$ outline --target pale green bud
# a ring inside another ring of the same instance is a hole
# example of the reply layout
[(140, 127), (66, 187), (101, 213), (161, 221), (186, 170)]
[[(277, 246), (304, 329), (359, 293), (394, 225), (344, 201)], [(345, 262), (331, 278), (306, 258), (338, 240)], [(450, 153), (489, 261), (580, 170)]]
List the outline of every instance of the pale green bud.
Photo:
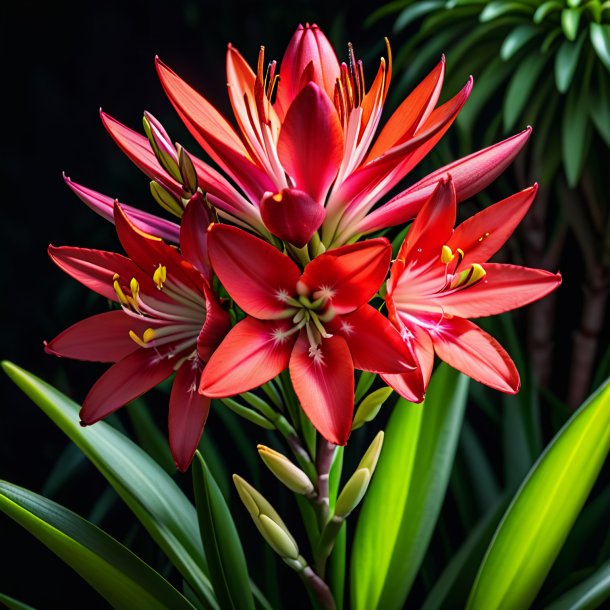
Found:
[(236, 401), (230, 398), (224, 398), (220, 401), (236, 414), (265, 429), (271, 430), (275, 429), (274, 424), (266, 418), (258, 413), (242, 405)]
[(263, 445), (258, 445), (257, 447), (260, 457), (272, 473), (287, 487), (294, 492), (302, 495), (311, 496), (314, 492), (314, 488), (313, 484), (307, 475), (284, 455)]
[(373, 474), (377, 464), (383, 444), (384, 438), (384, 431), (379, 431), (371, 443), (369, 447), (363, 456), (357, 468), (367, 468)]
[(198, 176), (193, 163), (188, 153), (179, 143), (176, 147), (178, 152), (178, 161), (181, 178), (181, 182), (187, 191), (193, 194), (198, 190)]
[(179, 218), (181, 218), (184, 211), (180, 199), (178, 199), (160, 184), (154, 180), (150, 182), (150, 187), (151, 193), (158, 204), (167, 211)]
[(275, 552), (283, 558), (295, 560), (299, 557), (299, 550), (293, 538), (288, 534), (277, 524), (266, 515), (260, 515), (259, 520), (259, 529), (265, 539)]
[(341, 492), (336, 502), (335, 509), (335, 519), (343, 520), (353, 511), (360, 502), (366, 492), (371, 476), (370, 471), (366, 468), (362, 468), (357, 470), (348, 481)]
[(352, 431), (362, 427), (365, 423), (373, 420), (377, 415), (385, 401), (389, 398), (393, 391), (392, 388), (384, 387), (373, 392), (363, 399), (357, 409), (352, 426)]
[(154, 153), (161, 166), (165, 169), (170, 176), (182, 184), (182, 178), (179, 166), (179, 160), (176, 149), (167, 133), (161, 124), (149, 113), (145, 111), (143, 119), (143, 126)]

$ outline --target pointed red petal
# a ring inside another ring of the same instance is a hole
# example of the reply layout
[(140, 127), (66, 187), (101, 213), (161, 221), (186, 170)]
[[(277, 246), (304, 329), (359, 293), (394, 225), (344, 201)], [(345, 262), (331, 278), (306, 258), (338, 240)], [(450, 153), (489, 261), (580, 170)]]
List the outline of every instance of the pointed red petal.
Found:
[(251, 235), (240, 229), (226, 225), (215, 224), (210, 228), (209, 245), (209, 253), (213, 268), (219, 279), (231, 296), (246, 313), (261, 319), (274, 319), (286, 309), (286, 304), (277, 294), (286, 294), (293, 297), (296, 292), (296, 283), (299, 278), (299, 270), (290, 258), (259, 238)]
[(87, 287), (110, 300), (118, 302), (119, 300), (113, 286), (115, 273), (128, 281), (133, 277), (141, 278), (142, 274), (138, 268), (130, 259), (117, 253), (74, 247), (56, 247), (49, 245), (48, 252), (51, 258), (63, 271)]
[(102, 375), (90, 390), (83, 404), (80, 414), (82, 422), (86, 424), (92, 424), (113, 412), (157, 385), (171, 375), (176, 360), (158, 353), (155, 349), (140, 348), (115, 364)]
[(132, 329), (139, 337), (150, 325), (147, 321), (138, 319), (130, 316), (121, 310), (108, 312), (89, 317), (69, 327), (45, 345), (45, 352), (59, 356), (88, 361), (107, 362), (116, 362), (137, 349), (138, 345), (130, 338), (129, 333)]
[(303, 191), (295, 189), (284, 189), (275, 195), (270, 193), (263, 198), (260, 203), (261, 216), (266, 227), (279, 238), (300, 248), (305, 246), (323, 222), (325, 215), (324, 207)]
[(335, 108), (328, 96), (314, 83), (309, 83), (300, 92), (292, 103), (282, 125), (277, 146), (280, 160), (287, 173), (294, 179), (296, 188), (308, 192), (313, 199), (322, 204), (329, 188), (337, 174), (343, 155), (343, 131)]
[(483, 263), (490, 259), (505, 243), (528, 211), (535, 197), (537, 190), (537, 184), (499, 202), (470, 217), (456, 228), (447, 244), (454, 252), (459, 248), (465, 253), (461, 265), (464, 269), (473, 263)]
[(214, 351), (225, 337), (229, 331), (231, 323), (229, 314), (221, 306), (216, 295), (210, 287), (204, 283), (203, 287), (206, 303), (206, 310), (205, 321), (197, 340), (197, 350), (199, 357), (204, 363), (208, 361)]
[(435, 350), (439, 357), (450, 365), (473, 379), (500, 391), (508, 393), (515, 393), (519, 390), (520, 384), (519, 374), (511, 358), (497, 341), (474, 324), (461, 318), (455, 317), (450, 319), (444, 319), (432, 337)]
[(385, 238), (377, 238), (330, 250), (314, 259), (305, 269), (301, 281), (312, 291), (323, 290), (331, 292), (332, 307), (338, 314), (349, 313), (366, 303), (373, 297), (386, 277), (391, 257), (391, 246)]
[(438, 304), (445, 314), (469, 318), (479, 317), (498, 314), (521, 307), (542, 298), (557, 288), (561, 283), (561, 276), (544, 270), (528, 268), (506, 264), (485, 263), (482, 266), (486, 273), (485, 277), (476, 284), (465, 289), (442, 295), (438, 300)]
[(405, 344), (396, 328), (376, 308), (366, 304), (352, 313), (336, 317), (328, 327), (330, 331), (343, 337), (348, 344), (355, 368), (376, 373), (400, 373), (414, 369), (416, 365), (412, 354)]
[(274, 378), (287, 367), (295, 338), (294, 334), (287, 337), (281, 337), (289, 328), (288, 324), (282, 321), (261, 321), (248, 317), (241, 321), (231, 330), (205, 366), (199, 389), (201, 393), (212, 398), (233, 396), (259, 386)]
[(183, 473), (187, 470), (191, 462), (200, 440), (210, 407), (210, 399), (198, 393), (198, 387), (202, 369), (201, 363), (196, 359), (188, 359), (178, 370), (174, 380), (170, 397), (168, 421), (169, 442), (172, 455), (177, 468)]
[(182, 255), (200, 272), (202, 276), (209, 279), (211, 275), (211, 271), (207, 245), (208, 233), (207, 229), (210, 223), (209, 213), (206, 205), (201, 195), (197, 193), (190, 200), (183, 214), (180, 232), (180, 246)]
[(309, 355), (310, 346), (306, 334), (302, 332), (294, 348), (289, 365), (292, 384), (305, 413), (314, 426), (328, 441), (337, 445), (346, 445), (351, 430), (354, 398), (354, 369), (349, 349), (344, 339), (338, 336), (326, 339), (318, 346), (319, 354), (313, 357)]

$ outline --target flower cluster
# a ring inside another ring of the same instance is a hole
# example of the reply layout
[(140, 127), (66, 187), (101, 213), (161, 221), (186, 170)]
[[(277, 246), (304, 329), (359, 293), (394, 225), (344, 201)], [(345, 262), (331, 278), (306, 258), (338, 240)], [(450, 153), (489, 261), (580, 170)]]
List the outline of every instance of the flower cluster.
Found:
[[(445, 66), (444, 58), (412, 92), (377, 133), (391, 77), (390, 49), (367, 90), (363, 67), (350, 44), (347, 63), (341, 63), (317, 25), (298, 27), (279, 66), (274, 60), (267, 65), (261, 48), (255, 72), (231, 44), (227, 53), (228, 90), (238, 129), (160, 60), (156, 62), (160, 80), (177, 112), (219, 171), (175, 144), (153, 115), (145, 113), (143, 136), (102, 112), (102, 122), (122, 150), (150, 179), (154, 200), (180, 220), (178, 224), (118, 202), (65, 178), (69, 186), (93, 210), (114, 223), (125, 254), (70, 247), (49, 248), (51, 259), (68, 274), (116, 304), (116, 308), (73, 325), (46, 345), (47, 351), (61, 356), (114, 363), (86, 395), (81, 414), (84, 425), (97, 421), (175, 373), (169, 408), (169, 443), (178, 469), (186, 470), (198, 444), (212, 398), (224, 398), (256, 388), (286, 370), (305, 415), (330, 443), (346, 444), (352, 425), (354, 402), (354, 369), (377, 373), (402, 396), (417, 402), (423, 399), (436, 355), (466, 374), (505, 393), (519, 390), (519, 373), (502, 346), (467, 319), (511, 310), (541, 298), (560, 284), (559, 274), (486, 261), (500, 249), (527, 211), (537, 191), (534, 186), (485, 209), (455, 228), (457, 204), (482, 190), (508, 166), (528, 139), (530, 129), (433, 172), (385, 202), (386, 195), (414, 168), (446, 132), (471, 93), (472, 79), (452, 99), (438, 106)], [(414, 220), (394, 262), (389, 240), (371, 235)]]

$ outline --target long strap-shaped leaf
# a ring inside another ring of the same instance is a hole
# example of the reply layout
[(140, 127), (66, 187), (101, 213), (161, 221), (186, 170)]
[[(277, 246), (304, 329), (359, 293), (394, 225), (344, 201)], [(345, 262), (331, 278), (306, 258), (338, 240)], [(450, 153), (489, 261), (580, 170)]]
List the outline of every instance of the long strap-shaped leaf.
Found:
[(445, 494), (463, 418), (467, 392), (467, 378), (445, 365), (441, 365), (432, 378), (424, 404), (413, 404), (401, 399), (394, 409), (385, 433), (384, 447), (372, 482), (367, 493), (358, 522), (353, 545), (351, 582), (352, 602), (354, 610), (372, 610), (378, 608), (389, 610), (402, 608), (429, 543)]
[(587, 497), (597, 477), (610, 448), (610, 379), (580, 408), (556, 436), (534, 466), (510, 505), (491, 543), (480, 569), (469, 599), (468, 610), (489, 610), (515, 608), (528, 608), (534, 599)]
[(610, 599), (610, 561), (607, 561), (589, 577), (570, 590), (559, 598), (544, 610), (586, 610), (601, 607), (604, 602)]
[(165, 471), (145, 452), (124, 435), (104, 422), (99, 422), (92, 426), (84, 428), (79, 424), (79, 406), (52, 386), (10, 362), (3, 362), (2, 366), (9, 376), (53, 421), (85, 454), (108, 481), (135, 514), (154, 540), (166, 554), (201, 600), (207, 607), (218, 608), (207, 574), (207, 568), (201, 543), (195, 509), (181, 490)]
[(115, 608), (129, 610), (133, 608), (191, 610), (195, 609), (178, 591), (159, 574), (120, 543), (97, 527), (66, 508), (37, 494), (0, 480), (0, 509), (30, 532), (77, 572)]

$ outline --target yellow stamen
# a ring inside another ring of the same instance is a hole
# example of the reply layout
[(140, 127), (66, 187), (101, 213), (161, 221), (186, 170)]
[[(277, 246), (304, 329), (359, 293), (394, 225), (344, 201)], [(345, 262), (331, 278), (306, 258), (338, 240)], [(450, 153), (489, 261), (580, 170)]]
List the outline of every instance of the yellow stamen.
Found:
[(129, 302), (122, 289), (119, 283), (119, 275), (114, 273), (113, 280), (113, 287), (121, 304), (125, 305), (129, 305)]
[(488, 232), (487, 232), (479, 238), (478, 241), (481, 242), (491, 234)]
[(159, 290), (163, 289), (163, 285), (167, 278), (167, 271), (164, 265), (159, 264), (153, 275), (153, 279)]
[(156, 332), (153, 328), (149, 328), (144, 331), (143, 336), (142, 338), (144, 343), (148, 343), (153, 340), (156, 336)]
[(473, 263), (470, 268), (462, 272), (454, 278), (451, 284), (452, 289), (459, 288), (465, 288), (473, 285), (481, 280), (485, 277), (486, 273), (482, 266), (477, 263)]
[(129, 333), (130, 338), (139, 346), (144, 348), (148, 347), (145, 341), (140, 338), (134, 331), (130, 330)]
[(446, 245), (442, 245), (441, 259), (442, 263), (447, 264), (453, 260), (455, 256), (452, 251), (450, 247)]

